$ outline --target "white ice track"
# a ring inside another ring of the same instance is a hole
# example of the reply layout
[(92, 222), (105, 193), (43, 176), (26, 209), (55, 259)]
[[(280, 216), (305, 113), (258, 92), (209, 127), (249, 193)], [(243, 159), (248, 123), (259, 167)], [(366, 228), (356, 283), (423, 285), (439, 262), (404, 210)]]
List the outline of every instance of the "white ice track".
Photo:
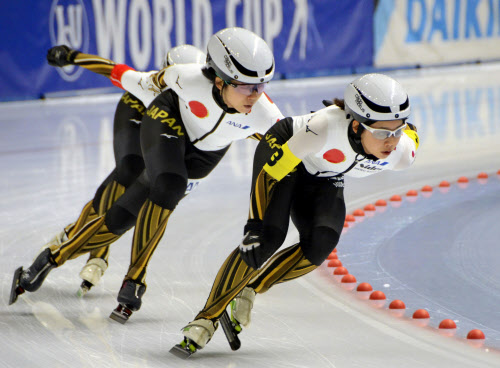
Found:
[[(441, 336), (434, 328), (420, 328), (407, 319), (399, 319), (371, 306), (338, 286), (326, 266), (299, 280), (278, 286), (257, 298), (251, 327), (241, 334), (242, 348), (235, 353), (230, 350), (221, 330), (207, 346), (188, 361), (182, 361), (167, 352), (181, 338), (180, 330), (203, 306), (218, 268), (231, 250), (238, 244), (246, 218), (253, 142), (241, 142), (233, 146), (221, 164), (199, 188), (179, 205), (169, 223), (166, 233), (151, 262), (148, 274), (148, 287), (142, 309), (124, 326), (107, 318), (116, 305), (116, 296), (128, 264), (131, 236), (130, 232), (113, 245), (109, 268), (102, 283), (81, 300), (74, 296), (80, 282), (78, 273), (85, 261), (83, 257), (54, 270), (38, 292), (21, 296), (15, 305), (7, 306), (12, 275), (16, 267), (29, 265), (41, 245), (63, 226), (72, 221), (114, 164), (111, 144), (113, 112), (119, 95), (0, 104), (1, 143), (0, 148), (0, 256), (1, 293), (0, 326), (0, 367), (399, 367), (500, 367), (500, 356), (493, 347), (499, 341), (487, 339), (498, 335), (498, 303), (485, 309), (479, 321), (470, 317), (466, 320), (486, 332), (486, 342), (483, 348), (472, 348), (463, 340)], [(364, 179), (346, 181), (346, 198), (349, 212), (368, 203), (446, 180), (453, 182), (460, 176), (474, 177), (481, 171), (495, 173), (500, 167), (500, 64), (488, 64), (481, 66), (403, 72), (394, 74), (409, 90), (413, 109), (412, 122), (418, 126), (422, 143), (415, 166), (408, 171), (380, 174)], [(404, 213), (409, 222), (383, 224), (391, 235), (374, 250), (371, 259), (360, 251), (366, 270), (376, 271), (379, 266), (398, 289), (384, 288), (388, 296), (396, 299), (413, 280), (411, 266), (406, 274), (394, 266), (409, 262), (420, 242), (396, 242), (407, 229), (416, 227), (411, 212)], [(354, 76), (270, 83), (269, 93), (285, 115), (301, 114), (320, 108), (322, 99), (341, 97), (343, 86)], [(454, 298), (462, 279), (451, 279), (440, 290), (417, 290), (430, 304), (407, 298), (408, 306), (433, 309), (432, 302), (445, 306), (447, 293)], [(355, 246), (348, 247), (353, 235), (369, 228), (368, 221), (348, 231), (339, 246), (339, 257), (355, 268)], [(442, 243), (448, 241), (433, 224), (417, 232), (423, 251), (436, 254), (430, 244), (438, 234)], [(482, 274), (476, 286), (485, 293), (481, 280), (499, 285), (497, 266), (486, 262), (479, 265)], [(460, 261), (426, 268), (423, 280), (439, 279), (451, 266), (460, 273)], [(473, 254), (477, 239), (465, 232), (460, 248), (463, 254)], [(298, 235), (292, 228), (285, 245), (291, 245)], [(454, 308), (452, 303), (441, 310), (443, 317)], [(473, 309), (475, 304), (464, 295), (464, 305)], [(491, 258), (498, 258), (499, 250), (490, 246)], [(494, 228), (485, 233), (495, 240)], [(457, 311), (463, 316), (466, 312), (463, 305)], [(434, 241), (436, 248), (448, 246)], [(372, 239), (367, 230), (364, 238)]]

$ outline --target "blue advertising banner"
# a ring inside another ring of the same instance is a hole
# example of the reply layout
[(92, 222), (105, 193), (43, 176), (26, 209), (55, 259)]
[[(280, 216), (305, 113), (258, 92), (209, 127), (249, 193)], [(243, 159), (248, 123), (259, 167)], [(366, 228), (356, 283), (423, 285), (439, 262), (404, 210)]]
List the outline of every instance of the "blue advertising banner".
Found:
[(374, 66), (379, 67), (423, 66), (494, 60), (500, 60), (500, 2), (496, 0), (379, 0), (374, 17), (374, 27), (375, 45)]
[(204, 49), (211, 35), (224, 27), (239, 26), (252, 30), (269, 43), (275, 55), (278, 78), (289, 78), (351, 72), (356, 68), (364, 68), (372, 66), (373, 46), (372, 21), (374, 8), (373, 1), (359, 0), (54, 0), (46, 1), (21, 2), (4, 2), (0, 22), (4, 33), (0, 53), (2, 66), (0, 70), (0, 101), (38, 98), (52, 92), (110, 87), (110, 82), (103, 77), (81, 69), (70, 66), (60, 69), (49, 66), (45, 59), (47, 50), (54, 45), (64, 44), (87, 53), (96, 54), (119, 63), (125, 63), (139, 70), (153, 70), (159, 68), (166, 51), (173, 46), (188, 43)]

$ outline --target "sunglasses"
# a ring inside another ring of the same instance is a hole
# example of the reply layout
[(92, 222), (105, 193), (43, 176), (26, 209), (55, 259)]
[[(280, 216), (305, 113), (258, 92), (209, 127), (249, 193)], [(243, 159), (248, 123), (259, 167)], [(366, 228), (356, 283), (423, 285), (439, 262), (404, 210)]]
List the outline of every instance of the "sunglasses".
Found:
[(224, 81), (226, 84), (234, 88), (237, 92), (247, 96), (250, 96), (254, 91), (258, 94), (262, 93), (266, 87), (267, 83), (253, 84), (236, 84), (225, 81)]
[(375, 138), (380, 140), (384, 140), (393, 136), (396, 138), (402, 137), (401, 136), (407, 125), (406, 123), (405, 123), (400, 127), (395, 130), (382, 129), (372, 128), (362, 123), (361, 124), (362, 126), (371, 133), (374, 137)]

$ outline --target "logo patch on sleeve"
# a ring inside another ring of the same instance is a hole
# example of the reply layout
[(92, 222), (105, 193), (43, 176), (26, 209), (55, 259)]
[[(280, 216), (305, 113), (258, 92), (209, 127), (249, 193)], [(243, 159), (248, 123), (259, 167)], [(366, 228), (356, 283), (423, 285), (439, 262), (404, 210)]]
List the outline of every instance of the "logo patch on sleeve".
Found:
[(337, 164), (344, 162), (346, 159), (346, 157), (343, 152), (337, 149), (331, 149), (323, 154), (323, 158), (328, 161), (332, 163)]
[(204, 118), (208, 116), (208, 111), (205, 105), (198, 101), (190, 101), (188, 104), (190, 108), (192, 113), (196, 116), (200, 118)]

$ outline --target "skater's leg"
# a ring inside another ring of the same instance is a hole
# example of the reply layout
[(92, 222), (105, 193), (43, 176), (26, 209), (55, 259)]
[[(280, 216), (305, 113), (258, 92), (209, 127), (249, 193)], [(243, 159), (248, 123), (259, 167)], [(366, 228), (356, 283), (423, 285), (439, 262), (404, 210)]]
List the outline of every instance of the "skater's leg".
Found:
[[(297, 176), (295, 172), (278, 182), (268, 175), (261, 168), (264, 164), (266, 158), (272, 155), (268, 144), (261, 141), (256, 151), (254, 163), (254, 171), (250, 204), (249, 219), (244, 230), (245, 235), (244, 242), (251, 235), (258, 247), (245, 252), (245, 261), (250, 258), (252, 267), (259, 270), (254, 271), (252, 277), (248, 279), (244, 285), (240, 286), (236, 292), (229, 292), (218, 312), (223, 312), (230, 301), (237, 297), (232, 305), (233, 319), (234, 323), (246, 325), (250, 323), (249, 313), (241, 313), (245, 309), (250, 311), (253, 305), (255, 293), (252, 289), (245, 286), (261, 272), (260, 268), (282, 244), (285, 239), (289, 223), (289, 216), (294, 189), (297, 183)], [(239, 308), (241, 322), (237, 317)], [(255, 255), (247, 256), (251, 252)], [(241, 315), (246, 314), (248, 318)], [(215, 284), (212, 290), (216, 289)]]
[(88, 223), (72, 238), (62, 244), (62, 246), (53, 252), (54, 261), (59, 267), (69, 259), (74, 259), (81, 255), (90, 251), (110, 244), (119, 238), (120, 235), (112, 233), (108, 228), (105, 222), (107, 216), (100, 216)]
[(86, 224), (94, 219), (98, 216), (96, 212), (93, 204), (93, 200), (90, 200), (83, 208), (78, 218), (74, 223), (67, 225), (64, 229), (68, 239), (72, 237)]
[(343, 179), (332, 180), (324, 179), (320, 180), (311, 178), (310, 180), (301, 180), (298, 186), (301, 192), (301, 196), (297, 196), (291, 208), (291, 217), (300, 235), (300, 243), (297, 244), (278, 253), (260, 270), (259, 274), (249, 285), (258, 293), (264, 293), (273, 285), (295, 279), (312, 271), (322, 263), (335, 247), (340, 237), (345, 217), (345, 207), (343, 195)]
[[(113, 143), (116, 166), (112, 174), (101, 186), (95, 194), (94, 200), (96, 211), (101, 215), (105, 214), (124, 192), (128, 188), (133, 184), (145, 168), (140, 145), (140, 122), (143, 116), (145, 109), (144, 105), (134, 96), (125, 91), (118, 103), (114, 116), (113, 135)], [(93, 284), (99, 281), (100, 277), (105, 270), (100, 265), (107, 267), (109, 255), (109, 246), (95, 250), (91, 251), (87, 265), (81, 271), (80, 275), (84, 280)], [(90, 279), (95, 280), (92, 283)]]
[[(114, 241), (126, 231), (127, 221), (127, 216), (130, 217), (129, 213), (117, 206), (116, 210), (108, 212), (105, 216), (97, 217), (85, 224), (79, 232), (73, 237), (60, 245), (54, 245), (40, 253), (29, 268), (19, 274), (19, 279), (13, 282), (16, 286), (16, 292), (11, 294), (11, 302), (15, 301), (17, 295), (25, 291), (36, 291), (42, 284), (48, 274), (52, 269), (61, 265), (68, 259), (74, 258), (90, 250), (105, 246)], [(119, 226), (111, 226), (108, 224), (119, 224)], [(133, 221), (129, 227), (133, 226)]]
[[(197, 315), (196, 319), (200, 318), (211, 319), (218, 319), (232, 299), (258, 274), (258, 270), (253, 268), (246, 263), (241, 256), (241, 251), (239, 246), (226, 260), (220, 269), (213, 284), (210, 294), (203, 310)], [(288, 214), (285, 209), (282, 219), (275, 218), (275, 224), (282, 223), (279, 227), (267, 224), (263, 227), (259, 245), (264, 248), (263, 254), (270, 254), (281, 246), (286, 236), (286, 228), (288, 225)], [(279, 201), (274, 202), (279, 204)]]
[[(84, 295), (95, 285), (99, 282), (107, 268), (110, 249), (109, 245), (97, 249), (91, 250), (87, 262), (83, 267), (79, 274), (83, 281), (77, 294), (80, 297)], [(93, 202), (96, 205), (99, 215), (105, 215), (106, 213), (118, 199), (122, 196), (125, 191), (125, 186), (118, 183), (115, 179), (117, 170), (115, 169), (112, 174), (112, 179), (107, 182), (103, 183), (96, 193)]]
[(291, 217), (300, 234), (300, 242), (277, 253), (260, 269), (256, 277), (251, 280), (248, 286), (235, 299), (231, 305), (234, 320), (247, 327), (251, 319), (251, 311), (256, 293), (263, 293), (273, 286), (277, 284), (293, 280), (306, 274), (317, 268), (334, 248), (338, 242), (345, 215), (345, 207), (342, 187), (338, 188), (335, 184), (342, 183), (342, 180), (309, 180), (299, 179), (296, 189), (301, 191), (301, 196), (296, 196), (291, 209)]
[[(149, 194), (139, 213), (135, 226), (131, 255), (130, 265), (117, 298), (120, 305), (110, 317), (114, 319), (121, 317), (115, 313), (121, 308), (127, 308), (127, 313), (123, 318), (127, 319), (131, 312), (139, 309), (142, 303), (141, 298), (145, 291), (146, 287), (145, 279), (146, 275), (146, 268), (165, 230), (169, 216), (186, 192), (188, 177), (188, 173), (185, 161), (186, 157), (186, 133), (179, 114), (172, 106), (176, 107), (178, 103), (176, 97), (167, 93), (158, 96), (149, 107), (157, 112), (153, 114), (145, 114), (142, 121), (140, 139), (149, 186)], [(161, 120), (168, 116), (171, 123), (165, 125)]]
[(158, 244), (164, 233), (170, 215), (173, 210), (166, 209), (148, 200), (147, 200), (140, 212), (137, 221), (133, 239), (130, 265), (127, 273), (125, 279), (132, 280), (138, 283), (145, 284), (146, 268)]
[(104, 215), (97, 218), (86, 225), (71, 239), (66, 242), (58, 249), (53, 254), (55, 262), (58, 266), (62, 265), (66, 260), (75, 258), (83, 254), (109, 245), (115, 241), (135, 224), (138, 212), (148, 195), (149, 191), (148, 187), (140, 177), (113, 205)]
[(65, 242), (76, 235), (81, 230), (84, 225), (98, 217), (98, 216), (103, 214), (99, 212), (99, 201), (95, 198), (100, 198), (108, 185), (112, 182), (115, 171), (113, 171), (105, 180), (98, 189), (93, 200), (90, 200), (83, 208), (77, 220), (74, 222), (66, 226), (63, 230), (48, 241), (41, 249), (50, 248), (54, 252)]
[[(106, 213), (118, 199), (123, 195), (125, 191), (125, 187), (116, 181), (112, 179), (110, 182), (101, 186), (97, 192), (93, 200), (99, 216), (105, 215)], [(91, 251), (90, 254), (89, 260), (93, 258), (100, 258), (104, 260), (107, 264), (109, 253), (109, 246), (105, 246), (105, 247)]]
[(281, 251), (276, 254), (259, 270), (259, 274), (249, 283), (249, 287), (255, 290), (256, 293), (265, 293), (269, 288), (278, 283), (284, 282), (304, 275), (314, 270), (317, 266), (310, 263), (304, 256), (299, 243), (296, 244)]
[(239, 294), (235, 298), (231, 303), (231, 315), (232, 319), (235, 324), (240, 324), (245, 327), (249, 327), (251, 320), (251, 310), (252, 310), (256, 293), (264, 293), (272, 286), (278, 283), (285, 282), (304, 275), (314, 270), (317, 266), (312, 264), (304, 257), (299, 244), (287, 248), (274, 255), (269, 261), (264, 264), (257, 274)]
[[(339, 238), (339, 234), (332, 228), (313, 228), (311, 241), (305, 241), (294, 245), (283, 250), (276, 254), (260, 269), (258, 274), (251, 280), (248, 286), (235, 299), (232, 303), (232, 309), (233, 317), (243, 326), (248, 327), (251, 319), (250, 315), (256, 293), (261, 294), (266, 292), (273, 286), (277, 284), (293, 280), (303, 276), (311, 272), (317, 268), (334, 248)], [(304, 255), (302, 247), (314, 255), (310, 256), (314, 263)]]
[[(191, 352), (204, 347), (210, 340), (218, 325), (218, 320), (226, 311), (226, 307), (231, 301), (246, 285), (250, 279), (256, 275), (258, 271), (248, 266), (241, 258), (238, 246), (229, 256), (224, 262), (217, 275), (208, 299), (202, 311), (187, 325), (183, 329), (184, 340), (180, 344), (175, 346), (170, 352), (181, 357), (185, 354), (187, 349), (192, 347)], [(236, 350), (239, 346), (239, 339), (237, 345)], [(231, 326), (226, 326), (231, 329)]]
[(96, 192), (93, 199), (88, 202), (83, 208), (79, 217), (75, 222), (65, 227), (65, 232), (67, 235), (67, 239), (74, 237), (87, 223), (93, 220), (97, 217), (105, 213), (99, 211), (100, 202), (100, 198), (102, 197), (104, 192), (109, 191), (108, 187), (110, 187), (113, 183), (115, 175), (115, 170), (113, 170), (103, 182), (99, 187)]
[(250, 267), (244, 262), (240, 256), (239, 248), (237, 248), (228, 257), (218, 272), (207, 301), (204, 307), (195, 318), (195, 320), (202, 319), (217, 320), (226, 309), (227, 306), (231, 301), (247, 284), (257, 273), (258, 271)]
[[(142, 157), (138, 153), (133, 154), (131, 153), (117, 159), (117, 168), (113, 171), (111, 179), (104, 183), (96, 193), (93, 201), (96, 205), (99, 215), (105, 214), (133, 183), (137, 179), (144, 169), (144, 163)], [(84, 280), (78, 295), (83, 295), (93, 286), (97, 284), (107, 268), (110, 251), (109, 245), (104, 247), (97, 249), (91, 251), (87, 263), (82, 269), (79, 276)], [(138, 137), (134, 138), (138, 141)], [(132, 143), (128, 142), (129, 146)]]
[(142, 304), (142, 297), (146, 290), (146, 270), (149, 262), (155, 250), (165, 231), (169, 217), (178, 202), (183, 196), (186, 190), (187, 180), (181, 176), (174, 174), (163, 174), (155, 179), (154, 185), (151, 186), (151, 191), (150, 198), (145, 202), (140, 211), (135, 226), (131, 254), (131, 259), (128, 271), (123, 282), (117, 298), (119, 305), (109, 317), (121, 323), (125, 323), (133, 312), (139, 310)]
[(91, 250), (89, 257), (88, 261), (89, 260), (96, 258), (99, 258), (105, 261), (107, 265), (110, 253), (110, 246), (106, 246), (92, 251)]
[(63, 230), (56, 234), (46, 243), (42, 247), (42, 251), (46, 248), (50, 248), (53, 252), (60, 248), (63, 243), (67, 241), (70, 237), (74, 236), (85, 224), (97, 217), (97, 214), (93, 206), (93, 201), (91, 200), (84, 206), (80, 214), (78, 220), (66, 226)]

